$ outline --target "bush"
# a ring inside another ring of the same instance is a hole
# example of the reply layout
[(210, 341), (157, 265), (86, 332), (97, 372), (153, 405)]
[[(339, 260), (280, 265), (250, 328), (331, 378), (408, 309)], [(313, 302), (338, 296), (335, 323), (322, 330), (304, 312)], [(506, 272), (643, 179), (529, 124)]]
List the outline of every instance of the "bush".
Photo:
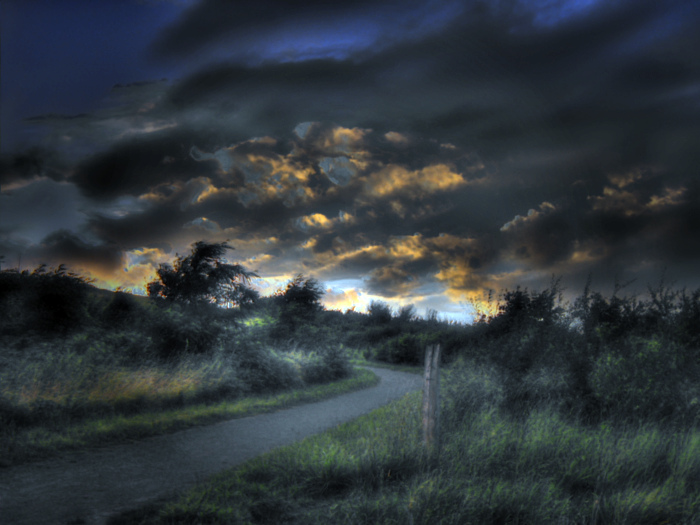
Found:
[(132, 326), (141, 320), (143, 313), (139, 307), (134, 296), (125, 292), (117, 291), (113, 295), (111, 300), (102, 312), (102, 320), (108, 327), (123, 326), (128, 325)]
[(352, 372), (352, 367), (349, 362), (347, 355), (342, 348), (338, 347), (330, 347), (313, 356), (310, 360), (303, 364), (301, 372), (303, 381), (308, 384), (317, 384), (330, 382), (345, 378), (350, 376)]
[(155, 350), (159, 358), (168, 359), (185, 353), (200, 354), (210, 352), (218, 346), (219, 339), (223, 332), (223, 326), (215, 317), (216, 311), (211, 308), (196, 310), (175, 305), (171, 305), (168, 309), (164, 308), (159, 311), (150, 330), (150, 335), (155, 344)]
[(350, 376), (352, 372), (352, 368), (347, 355), (341, 346), (332, 346), (322, 353), (322, 362), (328, 371), (330, 379), (333, 381), (345, 378)]
[(64, 265), (49, 271), (42, 265), (31, 272), (25, 271), (7, 270), (0, 272), (0, 307), (4, 314), (0, 320), (0, 327), (5, 334), (14, 335), (30, 332), (48, 336), (65, 335), (75, 331), (85, 325), (88, 317), (86, 308), (88, 292), (91, 288), (88, 280), (67, 271)]
[(382, 344), (376, 351), (376, 359), (394, 364), (399, 364), (416, 365), (421, 364), (427, 342), (425, 335), (408, 334), (404, 334), (391, 339)]
[(233, 360), (239, 368), (239, 377), (242, 382), (245, 391), (253, 393), (261, 393), (278, 391), (301, 386), (301, 379), (294, 364), (281, 358), (270, 349), (259, 342), (243, 337), (234, 337), (224, 342), (225, 352), (230, 354)]
[(655, 338), (650, 340), (632, 339), (615, 349), (609, 349), (595, 360), (591, 373), (590, 382), (594, 394), (608, 414), (615, 417), (636, 420), (651, 419), (666, 419), (678, 412), (688, 408), (683, 402), (681, 387), (689, 371), (679, 368), (679, 349), (677, 345), (671, 344), (664, 345), (660, 340)]

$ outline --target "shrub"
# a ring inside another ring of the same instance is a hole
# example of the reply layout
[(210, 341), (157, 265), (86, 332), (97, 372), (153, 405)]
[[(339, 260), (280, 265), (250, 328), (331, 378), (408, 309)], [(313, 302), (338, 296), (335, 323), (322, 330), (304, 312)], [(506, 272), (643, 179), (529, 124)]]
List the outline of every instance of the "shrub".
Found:
[(272, 392), (297, 387), (301, 385), (301, 379), (294, 364), (281, 358), (271, 350), (259, 342), (234, 337), (230, 340), (224, 342), (225, 349), (231, 355), (233, 360), (239, 368), (239, 376), (244, 385), (244, 389), (249, 392), (256, 393)]
[(394, 364), (403, 364), (416, 365), (421, 364), (427, 340), (425, 336), (410, 334), (404, 334), (389, 340), (384, 343), (377, 349), (376, 356), (378, 360)]
[(342, 346), (332, 346), (327, 348), (322, 354), (322, 361), (329, 374), (329, 375), (331, 381), (342, 379), (351, 375), (352, 371), (352, 367), (348, 357)]
[(656, 338), (649, 340), (634, 338), (615, 349), (610, 349), (596, 359), (591, 372), (590, 383), (594, 394), (601, 402), (604, 408), (610, 415), (637, 420), (650, 418), (661, 419), (667, 418), (684, 409), (680, 387), (688, 371), (681, 369), (678, 365), (679, 348), (673, 344), (664, 345)]
[(160, 311), (150, 330), (150, 335), (155, 343), (155, 349), (159, 357), (166, 359), (185, 353), (199, 354), (208, 352), (216, 348), (219, 338), (223, 332), (223, 327), (216, 318), (207, 314), (208, 308), (203, 311), (196, 312), (192, 309), (172, 305), (171, 307)]
[(348, 356), (340, 345), (322, 350), (303, 363), (301, 371), (303, 381), (308, 384), (317, 384), (329, 382), (345, 378), (351, 375), (352, 371), (352, 367), (349, 362)]
[(132, 325), (140, 320), (143, 313), (139, 307), (133, 295), (120, 291), (116, 291), (113, 295), (111, 300), (102, 312), (102, 319), (108, 327)]
[(91, 287), (88, 280), (75, 274), (67, 272), (64, 264), (47, 272), (45, 265), (41, 265), (31, 272), (25, 271), (7, 270), (0, 272), (0, 305), (4, 314), (0, 320), (2, 331), (9, 335), (15, 335), (29, 331), (48, 336), (68, 334), (84, 326), (88, 317), (86, 307), (88, 292)]

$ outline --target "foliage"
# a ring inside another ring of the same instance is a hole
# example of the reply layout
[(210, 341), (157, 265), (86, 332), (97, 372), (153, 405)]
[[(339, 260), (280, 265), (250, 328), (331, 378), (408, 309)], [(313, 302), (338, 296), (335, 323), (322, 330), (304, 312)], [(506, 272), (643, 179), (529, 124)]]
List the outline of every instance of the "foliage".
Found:
[(502, 301), (499, 305), (497, 315), (489, 321), (494, 330), (500, 333), (517, 331), (527, 327), (537, 326), (542, 331), (559, 322), (565, 310), (561, 306), (561, 295), (560, 280), (553, 280), (551, 287), (539, 292), (530, 291), (518, 287), (514, 290), (505, 290), (502, 295)]
[(298, 274), (288, 282), (284, 290), (279, 290), (276, 294), (279, 303), (283, 305), (294, 305), (310, 311), (314, 311), (321, 308), (320, 301), (325, 293), (322, 285), (316, 279), (307, 277), (302, 274)]
[(347, 377), (351, 374), (352, 368), (347, 355), (344, 351), (342, 347), (330, 347), (313, 356), (311, 361), (306, 363), (302, 368), (302, 378), (306, 384), (313, 384), (339, 380)]
[(149, 296), (163, 298), (170, 301), (191, 304), (209, 303), (221, 306), (238, 306), (252, 303), (257, 297), (257, 292), (249, 287), (250, 280), (258, 275), (237, 264), (224, 263), (223, 257), (226, 251), (234, 248), (225, 242), (219, 243), (209, 243), (202, 240), (193, 244), (192, 253), (186, 257), (178, 256), (173, 266), (162, 263), (157, 271), (158, 279), (149, 283), (147, 287)]
[(417, 319), (418, 315), (416, 311), (415, 305), (411, 304), (401, 306), (397, 314), (397, 318), (399, 321), (404, 323), (413, 321)]
[[(673, 343), (665, 345), (657, 338), (649, 340), (633, 338), (618, 347), (609, 349), (595, 360), (590, 377), (593, 392), (603, 405), (605, 411), (612, 417), (639, 420), (655, 419), (660, 420), (671, 417), (677, 412), (689, 408), (683, 398), (685, 383), (688, 378), (688, 370), (680, 366), (681, 349)], [(693, 371), (697, 372), (696, 364)]]
[(185, 310), (175, 303), (164, 310), (156, 317), (147, 331), (155, 342), (155, 351), (157, 356), (164, 359), (168, 359), (184, 354), (203, 354), (214, 350), (224, 331), (224, 325), (217, 319), (215, 307), (206, 308), (205, 312), (200, 311), (197, 315)]
[(13, 269), (0, 271), (0, 311), (4, 312), (0, 320), (0, 333), (17, 335), (29, 332), (45, 336), (69, 334), (86, 324), (88, 313), (86, 306), (88, 294), (92, 288), (89, 280), (67, 270), (65, 264), (49, 269), (42, 264), (30, 272), (26, 270), (21, 272)]
[(386, 341), (376, 351), (375, 357), (379, 360), (394, 364), (405, 364), (416, 365), (421, 364), (424, 353), (428, 342), (426, 334), (417, 335), (417, 334), (406, 333)]
[(377, 324), (386, 324), (390, 322), (392, 317), (392, 313), (391, 308), (388, 304), (382, 301), (373, 300), (370, 304), (368, 310), (369, 316), (372, 323)]
[(278, 340), (298, 339), (297, 329), (313, 322), (317, 315), (323, 308), (320, 302), (325, 292), (322, 285), (315, 279), (299, 274), (288, 282), (284, 290), (278, 290), (274, 298), (279, 310), (278, 320), (272, 336)]

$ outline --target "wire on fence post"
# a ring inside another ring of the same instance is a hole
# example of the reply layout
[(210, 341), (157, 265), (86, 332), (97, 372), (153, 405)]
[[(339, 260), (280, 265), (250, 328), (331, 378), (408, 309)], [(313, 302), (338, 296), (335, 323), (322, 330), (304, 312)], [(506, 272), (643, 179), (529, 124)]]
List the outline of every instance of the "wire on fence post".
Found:
[(440, 443), (439, 434), (439, 374), (440, 352), (440, 344), (428, 346), (426, 349), (425, 360), (425, 374), (423, 396), (423, 405), (422, 409), (424, 437), (424, 442), (429, 455), (433, 461), (437, 459), (439, 452)]

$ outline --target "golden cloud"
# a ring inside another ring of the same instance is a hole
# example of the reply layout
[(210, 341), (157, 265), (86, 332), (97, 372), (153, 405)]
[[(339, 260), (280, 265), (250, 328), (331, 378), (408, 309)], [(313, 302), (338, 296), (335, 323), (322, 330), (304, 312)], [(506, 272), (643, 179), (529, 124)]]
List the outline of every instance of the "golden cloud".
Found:
[(362, 143), (366, 135), (372, 131), (370, 129), (354, 128), (346, 128), (338, 126), (334, 128), (324, 135), (319, 142), (318, 146), (329, 153), (344, 153), (348, 154), (355, 151)]
[(161, 263), (172, 263), (172, 256), (159, 248), (143, 248), (127, 251), (124, 255), (125, 264), (123, 268), (115, 269), (104, 268), (93, 264), (89, 266), (83, 265), (76, 266), (72, 269), (93, 280), (96, 287), (114, 290), (118, 288), (126, 290), (132, 290), (137, 293), (145, 293), (147, 283), (155, 279), (156, 275), (156, 270)]
[(296, 218), (295, 225), (303, 231), (314, 230), (329, 230), (341, 224), (350, 224), (355, 221), (355, 217), (351, 214), (341, 210), (336, 218), (330, 219), (323, 214), (317, 213)]
[(410, 171), (401, 166), (391, 164), (370, 175), (367, 180), (365, 186), (366, 194), (373, 197), (381, 197), (395, 194), (400, 192), (407, 193), (415, 197), (456, 188), (467, 183), (461, 174), (453, 172), (451, 167), (444, 164), (431, 165), (419, 170)]
[(389, 241), (389, 245), (386, 251), (387, 255), (395, 259), (414, 260), (422, 258), (430, 253), (421, 234), (417, 234), (410, 236), (392, 237)]
[(333, 221), (328, 219), (326, 216), (320, 213), (316, 213), (314, 214), (301, 217), (297, 220), (297, 224), (304, 230), (311, 228), (316, 229), (330, 229), (333, 225)]
[(677, 188), (665, 188), (663, 194), (659, 196), (655, 195), (652, 196), (647, 204), (647, 207), (653, 209), (657, 209), (669, 206), (677, 205), (683, 202), (683, 196), (688, 189), (684, 187)]
[(328, 309), (341, 310), (353, 310), (362, 308), (369, 302), (354, 288), (342, 290), (337, 290), (330, 288), (328, 288), (323, 299), (324, 306)]

